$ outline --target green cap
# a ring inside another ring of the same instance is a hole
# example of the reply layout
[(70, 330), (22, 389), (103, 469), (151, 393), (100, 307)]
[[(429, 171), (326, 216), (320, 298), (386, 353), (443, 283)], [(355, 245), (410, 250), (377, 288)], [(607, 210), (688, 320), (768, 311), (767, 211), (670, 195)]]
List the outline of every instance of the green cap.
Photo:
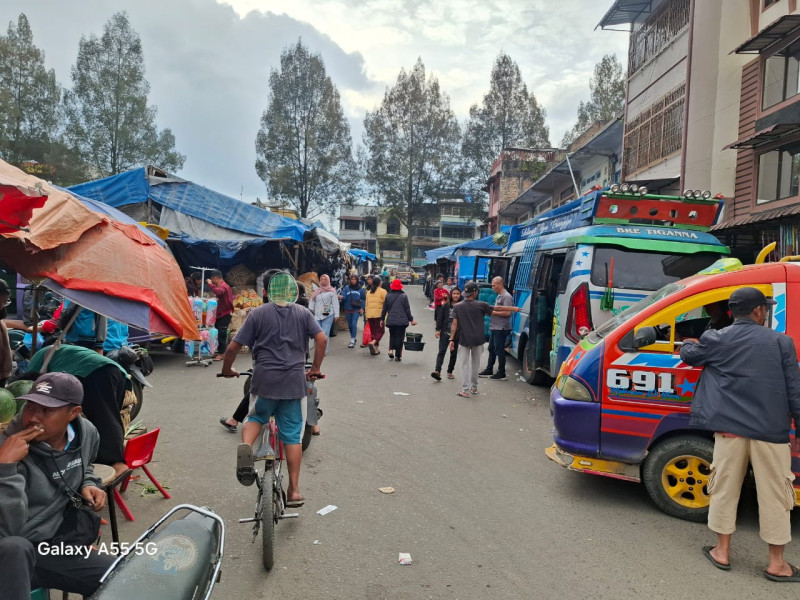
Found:
[(278, 305), (284, 305), (296, 302), (298, 295), (298, 289), (295, 279), (290, 275), (281, 271), (272, 276), (269, 281), (268, 292), (268, 296), (270, 301)]

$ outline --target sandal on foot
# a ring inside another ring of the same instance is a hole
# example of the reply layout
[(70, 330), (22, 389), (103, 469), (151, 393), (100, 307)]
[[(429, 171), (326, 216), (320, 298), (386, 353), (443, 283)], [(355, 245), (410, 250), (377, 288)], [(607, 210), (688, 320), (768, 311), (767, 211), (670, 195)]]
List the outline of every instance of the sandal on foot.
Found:
[(252, 445), (243, 443), (237, 447), (237, 460), (236, 477), (240, 484), (247, 486), (251, 486), (255, 481), (255, 474)]
[(447, 379), (451, 379), (450, 380), (454, 379), (454, 374), (450, 372), (448, 372), (447, 375)]
[[(714, 546), (706, 546), (702, 548), (703, 555), (716, 567), (721, 570), (730, 571), (731, 567), (730, 563), (726, 564), (718, 561), (711, 555), (711, 550), (714, 549)], [(768, 575), (765, 570), (765, 575), (769, 577), (769, 573)]]
[(228, 430), (228, 431), (232, 433), (236, 433), (238, 431), (238, 427), (235, 425), (231, 425), (227, 423), (227, 419), (225, 417), (221, 417), (219, 420), (220, 424)]
[(461, 391), (457, 393), (457, 396), (464, 398), (469, 398), (470, 396), (469, 392), (465, 391)]
[(379, 353), (378, 352), (374, 345), (375, 344), (369, 343), (368, 346), (370, 354), (370, 355), (374, 356)]
[(779, 582), (800, 582), (800, 569), (794, 566), (789, 565), (792, 570), (792, 574), (783, 576), (779, 575), (775, 575), (768, 572), (764, 570), (764, 576), (768, 579), (772, 581)]
[(298, 508), (303, 506), (305, 501), (304, 497), (300, 497), (302, 498), (294, 500), (289, 500), (287, 499), (286, 503), (286, 507), (289, 508)]
[(437, 381), (441, 381), (441, 376), (440, 372), (436, 371), (435, 371), (431, 373), (431, 377), (435, 379)]

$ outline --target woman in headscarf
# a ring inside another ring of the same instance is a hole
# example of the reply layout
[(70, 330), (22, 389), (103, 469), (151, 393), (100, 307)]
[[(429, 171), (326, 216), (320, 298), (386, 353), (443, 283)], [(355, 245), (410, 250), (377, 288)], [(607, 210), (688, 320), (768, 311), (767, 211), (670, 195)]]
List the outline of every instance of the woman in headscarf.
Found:
[(403, 291), (403, 283), (396, 277), (391, 284), (391, 290), (387, 295), (382, 312), (382, 321), (384, 317), (390, 332), (390, 339), (388, 355), (390, 360), (394, 358), (397, 363), (401, 360), (406, 329), (409, 325), (416, 325), (410, 310), (408, 297)]
[(342, 299), (351, 338), (347, 348), (351, 349), (355, 347), (358, 331), (358, 323), (360, 315), (364, 313), (364, 304), (366, 297), (365, 290), (361, 287), (357, 274), (350, 274), (349, 283), (342, 291), (340, 298)]
[(373, 276), (372, 281), (372, 285), (366, 296), (366, 306), (365, 313), (370, 329), (370, 333), (372, 338), (368, 345), (370, 354), (374, 356), (380, 353), (378, 347), (380, 341), (384, 333), (384, 324), (382, 318), (382, 312), (387, 293), (383, 288), (380, 276)]
[[(320, 278), (320, 286), (312, 294), (309, 304), (309, 309), (314, 313), (315, 317), (326, 336), (329, 337), (332, 325), (339, 316), (339, 301), (338, 296), (335, 290), (331, 285), (330, 279), (328, 275), (322, 275)], [(326, 354), (328, 353), (329, 341), (326, 345)]]

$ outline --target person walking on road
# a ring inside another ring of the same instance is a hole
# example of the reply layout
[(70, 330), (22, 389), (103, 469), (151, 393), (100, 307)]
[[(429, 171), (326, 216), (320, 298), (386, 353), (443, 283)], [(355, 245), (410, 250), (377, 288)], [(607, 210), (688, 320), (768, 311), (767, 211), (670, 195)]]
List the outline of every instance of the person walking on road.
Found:
[(703, 554), (716, 568), (731, 570), (731, 540), (736, 524), (737, 509), (743, 480), (751, 463), (755, 476), (759, 510), (760, 536), (769, 545), (769, 562), (764, 574), (767, 579), (780, 582), (800, 582), (800, 570), (784, 560), (784, 547), (791, 539), (790, 511), (795, 504), (790, 443), (791, 419), (800, 424), (800, 372), (795, 346), (791, 338), (764, 326), (769, 306), (777, 304), (756, 288), (744, 287), (736, 290), (730, 295), (729, 305), (734, 322), (726, 328), (705, 331), (699, 339), (684, 339), (680, 355), (685, 364), (703, 367), (692, 402), (690, 426), (714, 432), (713, 462), (707, 487), (710, 498), (708, 527), (717, 534), (717, 545), (703, 547)]
[(215, 326), (218, 331), (218, 350), (213, 360), (218, 361), (222, 360), (222, 354), (227, 346), (228, 340), (228, 328), (232, 318), (233, 308), (233, 295), (229, 284), (224, 281), (221, 271), (215, 270), (210, 272), (210, 277), (206, 282), (211, 290), (215, 294), (218, 303), (217, 308)]
[[(439, 347), (434, 371), (430, 375), (437, 381), (441, 381), (441, 370), (446, 352), (449, 348), (454, 315), (453, 306), (461, 301), (461, 290), (457, 287), (453, 287), (450, 292), (449, 301), (444, 304), (440, 312), (439, 318), (436, 322), (436, 328), (435, 337), (439, 339)], [(450, 352), (447, 374), (447, 379), (454, 379), (453, 372), (457, 358), (459, 341), (457, 336), (453, 339), (454, 347)]]
[[(294, 279), (289, 274), (279, 273), (271, 278), (269, 285), (270, 302), (252, 310), (243, 325), (225, 351), (221, 375), (227, 378), (239, 376), (232, 366), (243, 345), (252, 348), (253, 366), (249, 412), (242, 431), (242, 443), (237, 450), (236, 478), (244, 485), (252, 485), (255, 480), (252, 446), (265, 423), (274, 415), (277, 422), (280, 439), (283, 443), (287, 462), (289, 481), (287, 492), (287, 507), (301, 507), (305, 500), (299, 489), (299, 477), (302, 459), (303, 410), (302, 403), (307, 393), (305, 380), (319, 375), (327, 340), (313, 314), (307, 309), (294, 303), (297, 297), (297, 288)], [(305, 372), (306, 354), (309, 339), (315, 339), (315, 351), (311, 368)]]
[(382, 309), (381, 320), (385, 321), (390, 333), (390, 338), (388, 356), (390, 360), (394, 359), (397, 363), (401, 361), (406, 330), (409, 324), (413, 326), (417, 324), (411, 312), (408, 297), (403, 291), (403, 283), (398, 279), (394, 279), (391, 284), (391, 289), (387, 296)]
[[(492, 314), (489, 325), (490, 335), (488, 350), (488, 363), (486, 368), (478, 376), (495, 380), (507, 380), (505, 371), (506, 355), (505, 346), (511, 331), (511, 314), (505, 315)], [(513, 298), (505, 289), (504, 282), (501, 277), (493, 277), (492, 282), (492, 289), (497, 295), (494, 307), (513, 306)], [(498, 365), (497, 373), (492, 372), (496, 358)]]
[[(331, 329), (333, 325), (339, 317), (339, 302), (338, 295), (332, 286), (328, 275), (322, 275), (320, 278), (320, 286), (312, 294), (309, 304), (309, 308), (313, 313), (320, 327), (325, 334), (327, 339), (330, 337)], [(327, 356), (328, 351), (327, 342), (326, 343), (325, 353)]]
[(467, 282), (464, 290), (465, 300), (453, 306), (454, 316), (450, 339), (450, 351), (454, 352), (456, 339), (458, 338), (462, 356), (462, 391), (457, 394), (466, 398), (478, 394), (477, 381), (481, 355), (485, 341), (484, 324), (484, 316), (490, 316), (494, 314), (506, 315), (512, 312), (519, 312), (519, 308), (511, 306), (492, 306), (485, 302), (477, 300), (479, 290), (477, 284), (473, 282)]
[(359, 318), (364, 312), (364, 306), (366, 298), (366, 294), (360, 283), (357, 275), (351, 274), (349, 280), (349, 284), (343, 288), (340, 298), (343, 300), (343, 306), (347, 320), (350, 336), (350, 342), (347, 347), (351, 349), (355, 347), (358, 334), (358, 324)]
[(378, 346), (380, 341), (384, 334), (384, 324), (381, 317), (385, 300), (387, 295), (386, 291), (382, 286), (382, 282), (380, 276), (374, 276), (372, 282), (372, 287), (366, 294), (366, 305), (365, 314), (369, 325), (371, 340), (368, 345), (370, 354), (374, 356), (380, 353)]

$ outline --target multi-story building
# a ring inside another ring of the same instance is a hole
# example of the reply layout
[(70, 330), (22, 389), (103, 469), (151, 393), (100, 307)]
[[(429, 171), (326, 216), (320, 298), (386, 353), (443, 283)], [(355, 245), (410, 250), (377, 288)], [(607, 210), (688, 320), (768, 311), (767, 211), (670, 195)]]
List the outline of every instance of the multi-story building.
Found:
[(521, 223), (548, 210), (555, 208), (587, 193), (594, 187), (599, 185), (604, 187), (618, 181), (621, 162), (622, 134), (622, 119), (618, 118), (611, 122), (594, 124), (582, 135), (571, 144), (564, 159), (541, 176), (511, 202), (501, 209), (499, 214), (504, 223)]
[(565, 158), (562, 150), (552, 148), (546, 149), (533, 149), (507, 148), (502, 150), (499, 156), (493, 163), (491, 173), (483, 189), (489, 194), (488, 218), (486, 222), (487, 232), (491, 234), (500, 231), (501, 225), (511, 224), (515, 221), (501, 215), (502, 210), (513, 201), (554, 164)]
[(377, 235), (378, 207), (374, 206), (350, 204), (345, 204), (340, 207), (339, 228), (338, 236), (341, 242), (351, 243), (352, 247), (363, 249), (371, 253), (376, 253)]
[(800, 252), (792, 218), (800, 196), (791, 182), (800, 178), (800, 157), (795, 159), (794, 148), (800, 141), (800, 114), (798, 76), (800, 27), (797, 0), (616, 0), (599, 24), (604, 28), (630, 24), (630, 38), (623, 149), (622, 180), (643, 184), (653, 191), (680, 193), (684, 189), (709, 190), (727, 200), (717, 234), (746, 260), (766, 241), (782, 240), (780, 252)]

